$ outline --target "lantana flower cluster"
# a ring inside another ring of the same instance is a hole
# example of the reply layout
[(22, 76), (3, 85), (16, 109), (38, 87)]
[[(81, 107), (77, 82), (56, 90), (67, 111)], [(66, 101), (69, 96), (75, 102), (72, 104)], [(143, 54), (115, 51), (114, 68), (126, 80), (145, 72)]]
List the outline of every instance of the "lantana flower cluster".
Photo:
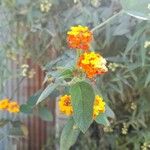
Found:
[[(91, 79), (97, 77), (95, 76), (100, 75), (105, 73), (109, 70), (108, 69), (106, 66), (106, 60), (100, 54), (93, 51), (90, 51), (90, 45), (93, 39), (93, 34), (89, 29), (87, 26), (83, 26), (80, 25), (76, 26), (71, 27), (70, 31), (67, 32), (67, 42), (69, 47), (76, 50), (78, 55), (77, 58), (77, 63), (76, 65), (78, 70), (79, 70), (85, 74), (87, 78)], [(60, 111), (68, 116), (72, 115), (73, 113), (73, 108), (71, 102), (71, 96), (69, 95), (65, 95), (61, 97), (60, 98), (59, 103), (59, 107)], [(105, 111), (105, 103), (101, 97), (97, 95), (96, 94), (93, 106), (93, 119), (97, 117), (100, 113), (104, 113)]]
[(76, 49), (76, 50), (81, 52), (81, 53), (77, 61), (77, 66), (85, 73), (88, 78), (92, 78), (96, 76), (97, 75), (103, 74), (107, 72), (108, 70), (106, 66), (106, 60), (99, 54), (92, 51), (91, 53), (89, 49), (90, 47), (90, 45), (93, 39), (93, 35), (91, 31), (90, 31), (88, 27), (79, 25), (77, 26), (71, 27), (71, 30), (67, 32), (67, 38), (68, 46), (71, 48)]
[(92, 78), (96, 75), (98, 75), (106, 73), (108, 70), (106, 66), (106, 60), (99, 54), (92, 52), (88, 52), (90, 53), (83, 53), (80, 57), (78, 61), (78, 65), (86, 74), (88, 78)]
[(67, 39), (68, 45), (70, 48), (77, 49), (81, 50), (88, 51), (89, 47), (89, 43), (92, 41), (93, 37), (92, 32), (87, 28), (89, 27), (86, 27), (79, 25), (77, 26), (71, 27), (71, 30), (67, 32)]
[(13, 101), (11, 101), (7, 98), (0, 100), (0, 110), (4, 110), (3, 111), (5, 110), (11, 113), (16, 113), (20, 112), (20, 106), (17, 102)]
[[(59, 102), (59, 108), (62, 113), (68, 116), (74, 115), (73, 114), (73, 108), (71, 102), (71, 96), (69, 95), (63, 95), (65, 96), (61, 96)], [(101, 98), (98, 94), (97, 96), (96, 94), (93, 107), (93, 119), (95, 119), (100, 113), (104, 113), (105, 111), (105, 103), (102, 98), (102, 96)]]

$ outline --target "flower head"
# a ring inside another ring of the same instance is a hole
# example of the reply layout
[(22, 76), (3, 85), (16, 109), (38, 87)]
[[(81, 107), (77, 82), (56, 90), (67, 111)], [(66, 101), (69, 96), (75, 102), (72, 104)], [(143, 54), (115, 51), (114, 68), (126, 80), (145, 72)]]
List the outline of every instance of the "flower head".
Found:
[(125, 135), (128, 133), (128, 125), (125, 121), (123, 124), (122, 130), (122, 134)]
[[(73, 113), (73, 108), (71, 102), (71, 96), (69, 95), (65, 95), (61, 97), (59, 101), (59, 107), (60, 111), (68, 116), (72, 115)], [(97, 95), (95, 97), (93, 108), (93, 119), (97, 118), (95, 117), (97, 116), (101, 113), (104, 113), (105, 111), (105, 103), (102, 98), (103, 97), (101, 97)]]
[(5, 99), (0, 100), (0, 109), (2, 110), (7, 109), (7, 108), (9, 104), (9, 99), (5, 98)]
[[(115, 63), (109, 63), (108, 67), (113, 73), (119, 66), (119, 64)], [(121, 66), (121, 65), (120, 64), (120, 66)]]
[(73, 112), (73, 108), (71, 104), (71, 96), (69, 95), (65, 95), (61, 97), (59, 101), (59, 107), (60, 111), (68, 116), (72, 115)]
[(89, 48), (89, 44), (92, 40), (93, 38), (92, 33), (89, 29), (88, 27), (79, 25), (77, 26), (75, 26), (71, 27), (71, 30), (67, 32), (67, 39), (68, 45), (70, 48), (79, 49), (87, 51)]
[(142, 146), (141, 144), (141, 150), (149, 150), (150, 146), (150, 143), (144, 142)]
[(102, 98), (102, 96), (101, 98), (98, 94), (97, 96), (96, 94), (93, 108), (93, 118), (95, 119), (100, 113), (104, 113), (105, 111), (105, 103)]
[(18, 113), (20, 111), (20, 107), (18, 103), (14, 101), (11, 102), (10, 101), (7, 109), (10, 113)]
[(83, 54), (79, 57), (78, 66), (86, 73), (87, 77), (92, 78), (96, 75), (101, 74), (103, 74), (107, 72), (108, 70), (106, 66), (106, 61), (101, 55), (94, 52), (88, 52), (90, 53), (85, 53)]
[(144, 46), (144, 48), (146, 48), (150, 47), (150, 41), (145, 41)]
[(49, 12), (50, 9), (52, 5), (48, 0), (43, 1), (40, 5), (40, 8), (41, 12), (45, 12), (45, 13)]

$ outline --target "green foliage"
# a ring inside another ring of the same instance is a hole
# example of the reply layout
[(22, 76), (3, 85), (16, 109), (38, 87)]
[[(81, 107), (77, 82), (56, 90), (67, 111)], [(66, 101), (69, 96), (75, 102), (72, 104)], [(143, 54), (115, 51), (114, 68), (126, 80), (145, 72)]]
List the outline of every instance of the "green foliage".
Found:
[[(89, 84), (82, 81), (75, 81), (80, 79), (74, 78), (74, 70), (75, 56), (74, 52), (67, 51), (66, 42), (66, 32), (70, 26), (77, 24), (88, 25), (95, 34), (94, 41), (91, 47), (103, 54), (107, 57), (108, 65), (111, 63), (116, 63), (120, 66), (114, 69), (110, 68), (109, 72), (106, 76), (102, 76), (97, 79), (97, 85), (101, 94), (108, 105), (111, 106), (112, 110), (106, 105), (106, 112), (101, 117), (99, 116), (96, 121), (104, 125), (108, 125), (107, 116), (110, 120), (110, 125), (113, 131), (105, 133), (98, 138), (98, 142), (92, 139), (91, 133), (86, 137), (82, 138), (83, 144), (79, 143), (80, 149), (91, 148), (107, 150), (110, 149), (114, 150), (118, 149), (125, 150), (138, 150), (144, 142), (150, 141), (149, 132), (150, 134), (150, 111), (149, 107), (150, 71), (149, 47), (144, 46), (146, 41), (150, 41), (149, 10), (148, 8), (149, 0), (122, 0), (121, 3), (123, 10), (122, 12), (119, 2), (116, 0), (111, 1), (109, 0), (80, 0), (75, 3), (73, 0), (53, 0), (49, 1), (52, 5), (48, 12), (41, 12), (40, 7), (42, 0), (1, 0), (1, 6), (3, 6), (4, 10), (9, 12), (10, 17), (5, 17), (5, 23), (0, 25), (3, 30), (7, 24), (9, 32), (11, 38), (6, 38), (0, 46), (0, 88), (1, 96), (7, 95), (4, 91), (7, 80), (14, 77), (7, 65), (8, 61), (15, 61), (13, 55), (21, 55), (25, 63), (30, 58), (35, 63), (45, 66), (44, 69), (46, 72), (45, 82), (47, 85), (44, 91), (36, 96), (31, 97), (26, 104), (21, 105), (21, 112), (28, 114), (34, 113), (36, 109), (40, 108), (42, 104), (46, 102), (45, 99), (58, 87), (63, 87), (67, 93), (68, 91), (66, 87), (71, 86), (71, 94), (73, 97), (73, 105), (75, 109), (75, 114), (65, 127), (62, 134), (63, 139), (61, 143), (67, 150), (74, 143), (79, 131), (73, 131), (74, 122), (84, 133), (90, 125), (92, 121), (92, 111), (93, 97), (94, 93), (92, 88)], [(48, 110), (43, 108), (39, 116), (45, 120), (50, 120), (51, 115)], [(127, 134), (125, 135), (122, 133), (123, 123), (127, 123)], [(1, 126), (7, 125), (7, 121), (2, 119)], [(101, 125), (96, 129), (96, 133), (101, 129)], [(11, 57), (7, 57), (8, 52), (12, 54)], [(22, 64), (18, 64), (19, 71)], [(14, 76), (20, 76), (20, 72)], [(40, 104), (35, 106), (36, 102)], [(91, 132), (94, 132), (94, 126)], [(14, 127), (20, 128), (19, 125)], [(27, 131), (22, 127), (24, 132)], [(56, 58), (59, 54), (60, 57)], [(138, 20), (139, 18), (144, 20)]]
[(77, 126), (81, 129), (81, 131), (85, 133), (86, 131), (89, 127), (92, 122), (93, 110), (93, 103), (95, 98), (95, 94), (93, 89), (90, 84), (87, 83), (83, 81), (79, 82), (75, 83), (77, 84), (72, 85), (70, 89), (70, 93), (72, 98), (72, 105), (74, 109), (74, 113), (73, 117)]
[[(113, 48), (111, 44), (110, 45), (112, 49), (106, 53), (109, 62), (117, 63), (120, 66), (114, 69), (116, 70), (112, 72), (110, 67), (110, 71), (107, 76), (99, 78), (99, 88), (103, 95), (105, 95), (105, 99), (114, 111), (115, 113), (115, 119), (110, 125), (112, 129), (112, 132), (106, 132), (101, 138), (99, 142), (99, 148), (106, 150), (110, 147), (115, 150), (116, 149), (134, 149), (132, 150), (140, 149), (142, 143), (147, 142), (147, 139), (144, 137), (147, 137), (146, 132), (149, 134), (150, 133), (149, 124), (150, 124), (149, 120), (150, 116), (147, 114), (150, 112), (149, 105), (149, 95), (148, 93), (150, 84), (149, 83), (149, 65), (150, 61), (149, 56), (149, 48), (145, 48), (145, 41), (149, 41), (149, 22), (145, 21), (142, 21), (137, 23), (134, 27), (134, 33), (130, 32), (131, 35), (129, 39), (125, 38), (127, 44), (119, 46), (119, 41), (115, 41), (114, 36), (110, 36), (110, 39), (113, 39), (113, 45), (118, 45), (118, 48), (115, 46)], [(125, 135), (123, 132), (123, 123), (127, 123), (127, 132)], [(120, 35), (119, 39), (124, 39), (124, 35)], [(109, 55), (115, 53), (113, 57)]]
[(35, 93), (30, 97), (29, 98), (27, 102), (27, 103), (30, 107), (34, 107), (36, 105), (37, 101), (39, 98), (42, 92), (40, 89), (39, 91), (38, 91)]
[(101, 114), (97, 116), (95, 121), (100, 124), (104, 125), (105, 126), (109, 126), (109, 122), (105, 113)]
[(52, 113), (50, 112), (48, 108), (42, 105), (40, 105), (36, 106), (36, 104), (38, 100), (41, 95), (42, 91), (40, 90), (37, 92), (29, 98), (26, 104), (22, 104), (20, 108), (20, 111), (25, 114), (30, 115), (33, 113), (35, 115), (39, 117), (44, 121), (52, 121), (53, 119)]
[(35, 93), (30, 97), (29, 98), (26, 104), (22, 104), (20, 108), (20, 111), (23, 113), (28, 114), (28, 115), (32, 113), (35, 105), (36, 105), (37, 101), (40, 96), (42, 92), (40, 89), (39, 91), (38, 91)]
[(127, 14), (128, 14), (137, 18), (145, 20), (150, 20), (150, 16), (149, 15), (150, 11), (148, 7), (149, 1), (150, 0), (142, 0), (144, 1), (138, 0), (121, 0), (121, 1), (123, 8)]
[(44, 91), (43, 91), (38, 99), (36, 104), (40, 103), (41, 102), (47, 98), (59, 85), (60, 84), (51, 84), (47, 86)]
[(69, 150), (71, 146), (75, 143), (78, 136), (80, 132), (80, 131), (76, 126), (74, 121), (72, 117), (68, 119), (68, 121), (65, 126), (63, 130), (62, 131), (60, 142), (60, 150)]
[(105, 112), (106, 116), (111, 118), (115, 119), (115, 115), (111, 108), (106, 104), (105, 109), (106, 109)]
[(42, 120), (47, 121), (52, 121), (53, 119), (52, 113), (47, 109), (49, 108), (44, 107), (40, 107), (38, 113), (38, 114)]
[(20, 111), (23, 113), (27, 114), (31, 114), (32, 112), (32, 107), (26, 104), (22, 104), (20, 108)]
[(63, 71), (62, 72), (60, 76), (60, 77), (64, 79), (68, 79), (71, 78), (69, 79), (73, 78), (73, 71), (71, 69), (67, 69)]

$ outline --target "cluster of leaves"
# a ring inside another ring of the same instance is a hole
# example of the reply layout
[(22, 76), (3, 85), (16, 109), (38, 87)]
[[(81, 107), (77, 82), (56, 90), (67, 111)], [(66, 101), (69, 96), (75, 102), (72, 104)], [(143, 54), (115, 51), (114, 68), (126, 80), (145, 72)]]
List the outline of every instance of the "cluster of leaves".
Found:
[[(53, 58), (65, 51), (66, 51), (65, 36), (69, 27), (76, 24), (87, 25), (92, 28), (95, 34), (95, 41), (92, 45), (93, 48), (98, 50), (106, 56), (108, 61), (119, 64), (119, 66), (115, 72), (113, 71), (106, 76), (99, 78), (97, 85), (104, 98), (113, 109), (117, 117), (111, 124), (113, 132), (102, 135), (98, 142), (93, 144), (96, 148), (100, 147), (103, 149), (140, 149), (141, 143), (150, 141), (149, 132), (150, 121), (149, 111), (150, 111), (148, 102), (149, 96), (150, 76), (149, 67), (149, 50), (144, 47), (144, 42), (149, 40), (149, 21), (143, 21), (137, 19), (149, 20), (149, 10), (148, 8), (149, 0), (131, 0), (121, 1), (121, 5), (117, 0), (69, 0), (50, 0), (49, 3), (53, 4), (48, 12), (42, 12), (40, 8), (42, 0), (1, 0), (0, 3), (4, 10), (10, 13), (10, 17), (7, 25), (9, 26), (11, 37), (0, 47), (0, 57), (2, 61), (5, 58), (7, 50), (13, 53), (21, 54), (25, 60), (31, 58), (36, 63), (43, 65), (47, 64), (45, 68), (44, 68), (47, 72), (44, 82), (50, 83), (42, 93), (40, 92), (32, 96), (27, 103), (21, 106), (21, 111), (27, 114), (35, 113), (46, 121), (50, 121), (52, 119), (52, 115), (45, 106), (45, 99), (57, 88), (63, 88), (63, 90), (68, 91), (67, 85), (71, 86), (71, 95), (74, 97), (78, 96), (80, 100), (84, 102), (86, 98), (93, 99), (92, 93), (91, 92), (93, 88), (87, 81), (85, 82), (77, 80), (78, 79), (70, 80), (74, 77), (72, 66), (75, 60), (73, 52), (64, 53), (62, 57), (47, 63)], [(61, 145), (65, 150), (69, 148), (74, 142), (79, 133), (78, 127), (73, 130), (74, 120), (84, 133), (91, 123), (91, 119), (88, 114), (91, 107), (87, 107), (85, 111), (75, 115), (74, 119), (70, 118), (62, 133)], [(4, 83), (8, 78), (9, 73), (6, 58), (0, 65), (1, 74), (0, 82), (3, 92)], [(127, 124), (127, 134), (123, 135), (121, 132), (123, 126), (123, 122)], [(109, 123), (104, 115), (103, 120), (96, 121), (105, 125)], [(112, 117), (113, 112), (109, 109), (107, 115)], [(75, 90), (79, 91), (79, 95), (74, 95)], [(132, 16), (129, 16), (122, 13), (124, 12)], [(120, 11), (122, 5), (123, 11)], [(87, 91), (90, 90), (90, 96)], [(134, 109), (131, 107), (134, 103)], [(82, 121), (87, 121), (86, 123), (82, 123)], [(86, 97), (82, 96), (83, 92)], [(77, 143), (84, 149), (81, 144)], [(84, 107), (81, 103), (80, 107)], [(91, 141), (89, 145), (93, 145)], [(79, 110), (81, 108), (75, 108)]]
[[(149, 97), (150, 97), (149, 93), (150, 83), (149, 65), (150, 63), (149, 54), (150, 48), (144, 48), (145, 41), (149, 41), (149, 30), (150, 30), (149, 26), (149, 22), (141, 21), (134, 28), (129, 39), (127, 37), (125, 38), (126, 34), (121, 35), (118, 37), (123, 39), (121, 40), (126, 40), (126, 44), (119, 49), (115, 47), (111, 49), (112, 53), (118, 53), (114, 57), (108, 55), (108, 61), (119, 64), (117, 68), (107, 75), (99, 79), (99, 88), (106, 100), (108, 100), (110, 106), (115, 112), (116, 116), (116, 120), (111, 123), (111, 132), (107, 131), (102, 133), (95, 131), (95, 135), (99, 134), (96, 139), (92, 137), (94, 129), (88, 133), (91, 137), (84, 138), (87, 136), (81, 136), (80, 142), (77, 144), (76, 148), (83, 149), (86, 142), (90, 141), (87, 149), (91, 149), (91, 145), (95, 145), (95, 150), (98, 148), (105, 149), (135, 149), (139, 149), (144, 142), (149, 143), (150, 139), (150, 120)], [(116, 39), (111, 41), (115, 44)], [(124, 127), (124, 122), (128, 126)], [(117, 47), (121, 46), (117, 44)], [(123, 132), (125, 128), (126, 132)], [(119, 50), (122, 49), (122, 51)]]
[[(149, 125), (149, 111), (150, 111), (148, 102), (149, 98), (149, 93), (148, 95), (150, 79), (149, 81), (149, 48), (145, 48), (144, 45), (146, 41), (149, 41), (149, 21), (144, 21), (138, 20), (129, 16), (121, 15), (119, 19), (115, 19), (111, 22), (107, 22), (108, 24), (104, 28), (105, 34), (98, 34), (95, 39), (96, 39), (96, 43), (94, 46), (100, 43), (100, 46), (104, 48), (104, 51), (100, 51), (108, 57), (109, 62), (117, 63), (118, 67), (116, 71), (113, 71), (106, 76), (99, 78), (99, 82), (98, 85), (102, 85), (99, 88), (102, 94), (105, 95), (105, 99), (109, 102), (114, 109), (117, 117), (115, 121), (111, 123), (112, 133), (106, 133), (99, 138), (97, 143), (95, 143), (95, 139), (91, 138), (91, 143), (88, 135), (87, 141), (85, 141), (85, 136), (79, 140), (76, 149), (80, 148), (81, 149), (85, 148), (85, 143), (87, 144), (89, 141), (89, 146), (87, 146), (87, 149), (95, 148), (96, 149), (100, 148), (105, 149), (140, 149), (141, 145), (145, 142), (149, 143), (149, 132), (150, 134)], [(139, 19), (140, 18), (147, 20), (149, 19), (147, 6), (149, 5), (146, 0), (143, 7), (141, 6), (142, 9), (138, 8), (133, 4), (134, 7), (127, 7), (124, 3), (123, 5), (126, 12)], [(126, 125), (127, 132), (123, 133), (124, 123), (128, 124)], [(64, 62), (60, 62), (60, 64), (65, 64), (66, 58), (65, 56)], [(78, 131), (75, 131), (74, 136), (75, 139)], [(72, 135), (72, 133), (68, 128), (68, 132)], [(143, 8), (147, 11), (142, 12)], [(69, 142), (73, 143), (74, 142), (66, 140)], [(72, 122), (70, 119), (70, 125)], [(65, 126), (65, 130), (67, 130)], [(129, 11), (127, 10), (132, 9)]]
[[(92, 113), (93, 115), (93, 103), (96, 94), (100, 94), (95, 84), (88, 79), (79, 75), (75, 67), (76, 61), (75, 54), (70, 52), (69, 54), (64, 55), (60, 57), (54, 61), (47, 64), (45, 68), (47, 72), (45, 80), (49, 82), (48, 86), (47, 86), (38, 99), (36, 104), (38, 104), (44, 101), (56, 88), (59, 89), (62, 87), (64, 92), (70, 94), (71, 96), (71, 101), (73, 108), (74, 112), (73, 116), (70, 117), (65, 126), (62, 132), (60, 142), (60, 149), (65, 150), (69, 149), (75, 142), (81, 130), (84, 134), (93, 122)], [(95, 120), (98, 123), (104, 125), (109, 125), (108, 117), (113, 118), (114, 118), (114, 114), (110, 108), (106, 104), (106, 111), (103, 113), (98, 115)], [(69, 63), (69, 65), (66, 63), (67, 66), (65, 66), (65, 62), (70, 62)]]
[[(90, 138), (85, 136), (81, 136), (81, 138), (75, 147), (75, 149), (81, 149), (85, 148), (85, 144), (89, 143), (88, 149), (94, 148), (97, 149), (126, 149), (124, 150), (133, 149), (140, 149), (144, 142), (149, 144), (150, 138), (150, 120), (149, 98), (150, 96), (148, 93), (150, 84), (149, 66), (150, 62), (149, 55), (149, 47), (144, 47), (144, 43), (150, 40), (148, 13), (144, 13), (141, 15), (141, 10), (148, 11), (146, 3), (142, 2), (145, 6), (144, 8), (142, 5), (140, 10), (140, 6), (130, 9), (130, 11), (126, 10), (128, 14), (132, 13), (131, 15), (137, 18), (142, 18), (148, 21), (143, 21), (135, 19), (129, 16), (120, 16), (118, 27), (114, 26), (118, 20), (108, 23), (108, 27), (104, 27), (106, 30), (103, 35), (98, 34), (96, 38), (97, 43), (104, 44), (104, 51), (102, 51), (108, 58), (106, 59), (110, 62), (117, 63), (118, 67), (114, 69), (112, 67), (112, 72), (107, 75), (99, 79), (99, 88), (102, 93), (108, 101), (115, 112), (116, 116), (116, 120), (111, 123), (111, 131), (107, 130), (103, 135), (99, 132), (97, 139), (93, 138), (93, 134), (94, 128), (90, 133)], [(133, 1), (132, 6), (136, 6)], [(97, 129), (94, 134), (97, 135)], [(124, 128), (124, 122), (126, 125)], [(126, 129), (126, 132), (123, 130)], [(126, 6), (123, 7), (126, 8)]]
[[(139, 22), (135, 28), (129, 40), (127, 40), (127, 45), (124, 47), (124, 51), (117, 55), (112, 58), (110, 57), (109, 59), (114, 62), (120, 64), (120, 67), (116, 71), (111, 73), (106, 79), (100, 79), (101, 82), (103, 82), (102, 86), (100, 87), (101, 91), (105, 92), (107, 98), (111, 99), (112, 105), (114, 108), (117, 118), (116, 122), (113, 123), (114, 133), (112, 134), (118, 142), (113, 148), (131, 149), (139, 149), (141, 144), (145, 141), (148, 142), (150, 139), (149, 135), (150, 131), (149, 127), (150, 123), (149, 121), (150, 117), (149, 112), (150, 112), (149, 105), (149, 95), (148, 93), (150, 84), (149, 71), (149, 65), (150, 61), (149, 56), (149, 50), (144, 47), (144, 42), (149, 40), (149, 22)], [(120, 133), (123, 127), (123, 123), (127, 123), (128, 128), (127, 135), (118, 134), (118, 130)], [(107, 90), (107, 94), (105, 91)]]

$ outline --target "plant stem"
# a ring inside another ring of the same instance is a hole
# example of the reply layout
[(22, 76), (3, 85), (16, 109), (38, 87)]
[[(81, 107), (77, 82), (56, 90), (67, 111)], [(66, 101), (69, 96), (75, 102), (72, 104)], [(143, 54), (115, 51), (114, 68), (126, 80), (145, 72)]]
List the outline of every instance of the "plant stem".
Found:
[(115, 18), (123, 13), (123, 10), (121, 10), (121, 11), (115, 14), (108, 19), (102, 23), (93, 28), (91, 31), (94, 32), (98, 29), (102, 27), (109, 22)]
[(79, 68), (77, 67), (78, 61), (78, 59), (80, 55), (80, 50), (77, 49), (76, 52), (76, 68)]

